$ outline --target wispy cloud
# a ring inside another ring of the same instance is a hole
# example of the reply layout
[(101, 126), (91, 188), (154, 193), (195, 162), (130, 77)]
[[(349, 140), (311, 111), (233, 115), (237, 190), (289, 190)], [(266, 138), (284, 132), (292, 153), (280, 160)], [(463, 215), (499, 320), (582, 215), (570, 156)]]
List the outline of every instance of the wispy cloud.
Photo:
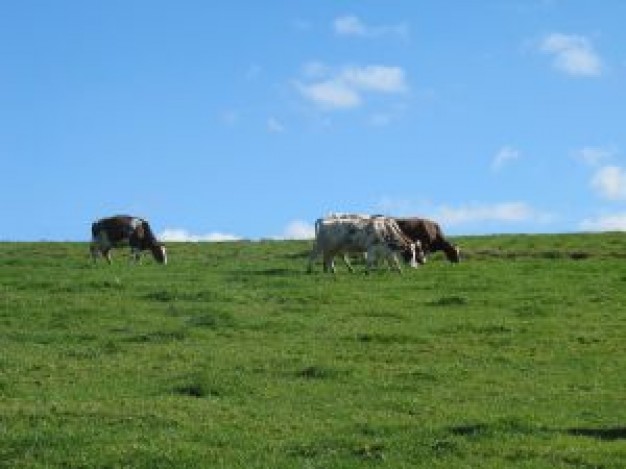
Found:
[(391, 113), (375, 113), (368, 117), (368, 122), (370, 126), (377, 127), (384, 127), (389, 125), (393, 121), (394, 117)]
[(241, 240), (241, 237), (234, 235), (217, 232), (213, 232), (205, 234), (193, 234), (184, 229), (176, 228), (167, 228), (161, 232), (158, 237), (165, 242), (213, 242), (232, 241)]
[(336, 18), (333, 22), (333, 30), (338, 36), (342, 36), (362, 38), (375, 38), (385, 36), (400, 37), (398, 38), (407, 39), (409, 35), (409, 28), (406, 23), (402, 23), (395, 25), (369, 25), (355, 15), (345, 15)]
[(246, 79), (250, 81), (253, 81), (259, 78), (262, 74), (262, 68), (260, 65), (256, 64), (251, 64), (246, 71), (245, 74)]
[(454, 206), (445, 204), (436, 205), (429, 201), (413, 202), (407, 199), (395, 199), (391, 197), (384, 197), (373, 211), (400, 216), (423, 216), (434, 219), (446, 226), (461, 226), (482, 223), (496, 223), (511, 224), (528, 222), (547, 223), (555, 218), (551, 214), (537, 209), (523, 201), (492, 203), (471, 203)]
[(315, 236), (315, 229), (313, 224), (304, 221), (298, 220), (294, 220), (287, 225), (283, 232), (279, 235), (274, 237), (275, 239), (298, 240), (302, 240), (313, 239)]
[(327, 110), (348, 109), (357, 107), (361, 105), (362, 99), (358, 91), (335, 79), (305, 85), (303, 84), (298, 84), (298, 88), (303, 97), (309, 100), (323, 110)]
[(613, 157), (617, 152), (615, 148), (607, 147), (594, 147), (588, 146), (576, 151), (574, 154), (575, 158), (589, 166), (597, 166), (607, 161)]
[(508, 223), (534, 221), (541, 222), (546, 222), (551, 218), (549, 214), (540, 212), (533, 208), (525, 202), (505, 202), (507, 203), (485, 204), (474, 204), (457, 207), (442, 206), (438, 210), (437, 217), (444, 223), (451, 225), (461, 225), (470, 223), (485, 222), (504, 222)]
[(339, 80), (356, 89), (364, 91), (369, 91), (385, 93), (399, 93), (407, 91), (408, 87), (406, 82), (404, 70), (401, 67), (373, 65), (362, 67), (346, 67), (337, 77)]
[(333, 23), (334, 30), (336, 34), (346, 36), (367, 36), (369, 28), (357, 17), (352, 15), (349, 15), (336, 18)]
[(285, 131), (285, 126), (277, 119), (273, 117), (269, 117), (267, 121), (267, 128), (270, 133), (281, 133)]
[(220, 122), (224, 125), (229, 126), (233, 126), (237, 124), (240, 118), (239, 112), (233, 109), (229, 109), (222, 112), (219, 118)]
[(297, 88), (303, 96), (323, 110), (330, 110), (347, 109), (359, 107), (364, 101), (366, 94), (380, 94), (384, 95), (405, 93), (409, 88), (404, 70), (400, 67), (379, 65), (357, 66), (349, 66), (336, 70), (317, 62), (313, 62), (303, 66), (305, 84), (300, 81), (296, 82)]
[(491, 167), (493, 171), (499, 171), (506, 165), (515, 160), (519, 159), (521, 155), (520, 151), (511, 146), (506, 145), (501, 148), (496, 154), (493, 159)]
[(570, 35), (559, 33), (552, 33), (543, 38), (540, 45), (540, 50), (544, 53), (551, 55), (553, 58), (553, 66), (558, 70), (571, 76), (586, 77), (597, 77), (601, 75), (603, 70), (603, 65), (602, 60), (593, 47), (590, 40), (584, 36), (576, 35)]
[[(157, 238), (165, 242), (219, 242), (238, 241), (246, 239), (240, 236), (217, 231), (203, 234), (192, 233), (185, 229), (179, 228), (167, 228), (158, 234)], [(313, 224), (300, 220), (295, 220), (288, 223), (280, 234), (273, 236), (267, 239), (286, 240), (302, 240), (313, 239), (315, 236), (315, 228)]]
[(295, 30), (303, 32), (307, 32), (313, 29), (313, 24), (309, 20), (302, 18), (297, 18), (292, 21), (292, 26)]
[(589, 218), (582, 221), (580, 225), (580, 228), (585, 231), (626, 231), (626, 213), (614, 213), (616, 214), (604, 215), (593, 218)]
[(616, 201), (626, 200), (626, 170), (618, 166), (611, 165), (607, 165), (598, 169), (593, 176), (591, 182), (591, 187), (599, 196), (609, 200)]

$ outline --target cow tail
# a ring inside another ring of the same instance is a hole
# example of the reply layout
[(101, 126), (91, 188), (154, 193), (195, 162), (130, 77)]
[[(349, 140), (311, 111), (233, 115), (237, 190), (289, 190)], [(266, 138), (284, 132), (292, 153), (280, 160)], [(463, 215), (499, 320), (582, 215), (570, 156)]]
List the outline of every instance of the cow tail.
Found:
[(323, 221), (322, 218), (318, 218), (315, 222), (315, 237), (317, 238), (319, 234), (320, 228), (322, 224)]
[(98, 236), (100, 230), (100, 226), (99, 222), (93, 222), (91, 228), (92, 240), (95, 240)]

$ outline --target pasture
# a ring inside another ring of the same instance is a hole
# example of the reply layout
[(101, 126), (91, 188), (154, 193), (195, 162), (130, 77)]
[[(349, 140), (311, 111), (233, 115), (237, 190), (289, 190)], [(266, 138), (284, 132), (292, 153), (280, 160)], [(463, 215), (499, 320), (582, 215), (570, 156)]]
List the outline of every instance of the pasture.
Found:
[(626, 457), (626, 233), (458, 237), (465, 258), (459, 266), (446, 263), (439, 254), (418, 271), (361, 273), (349, 274), (339, 261), (337, 275), (322, 274), (319, 261), (313, 274), (305, 273), (310, 242), (284, 241), (168, 244), (169, 264), (162, 267), (146, 256), (142, 265), (127, 265), (128, 251), (115, 250), (112, 265), (89, 263), (87, 243), (0, 243), (0, 468), (439, 468), (622, 468)]

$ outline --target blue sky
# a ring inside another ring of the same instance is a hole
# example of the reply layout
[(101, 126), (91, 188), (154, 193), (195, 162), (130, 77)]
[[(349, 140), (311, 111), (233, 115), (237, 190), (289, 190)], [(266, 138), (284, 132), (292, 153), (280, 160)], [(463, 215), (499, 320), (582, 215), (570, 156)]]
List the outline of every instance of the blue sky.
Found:
[(449, 235), (626, 230), (626, 2), (619, 0), (363, 0), (179, 1), (20, 1), (0, 2), (0, 210), (0, 240), (87, 240), (93, 219), (125, 212), (146, 217), (161, 236), (170, 240), (210, 240), (308, 237), (315, 219), (331, 211), (425, 216), (438, 220)]

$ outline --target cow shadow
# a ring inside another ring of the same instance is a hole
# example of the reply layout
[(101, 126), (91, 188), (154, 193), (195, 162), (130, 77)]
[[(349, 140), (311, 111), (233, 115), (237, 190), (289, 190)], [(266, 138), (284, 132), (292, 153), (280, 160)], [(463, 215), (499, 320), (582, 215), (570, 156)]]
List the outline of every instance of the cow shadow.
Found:
[(231, 276), (239, 278), (248, 276), (251, 277), (259, 276), (266, 277), (283, 277), (296, 275), (303, 272), (295, 269), (278, 267), (268, 267), (270, 268), (254, 269), (250, 269), (243, 271), (230, 271)]
[(576, 427), (565, 430), (565, 433), (575, 436), (594, 438), (601, 441), (609, 441), (626, 440), (626, 427), (591, 428), (585, 427)]
[(255, 271), (250, 271), (254, 274), (265, 276), (284, 276), (293, 275), (296, 271), (292, 269), (284, 268), (266, 268), (264, 269), (259, 269)]
[(295, 260), (304, 259), (308, 259), (308, 258), (311, 253), (311, 249), (309, 247), (308, 249), (286, 253), (281, 257), (288, 259), (297, 259)]
[(558, 433), (575, 437), (592, 438), (602, 442), (610, 442), (626, 440), (626, 426), (591, 427), (552, 428), (537, 426), (516, 420), (506, 421), (491, 424), (481, 423), (454, 426), (448, 428), (449, 433), (455, 436), (469, 438), (474, 438), (489, 437), (500, 433), (533, 434), (544, 433), (553, 434)]

